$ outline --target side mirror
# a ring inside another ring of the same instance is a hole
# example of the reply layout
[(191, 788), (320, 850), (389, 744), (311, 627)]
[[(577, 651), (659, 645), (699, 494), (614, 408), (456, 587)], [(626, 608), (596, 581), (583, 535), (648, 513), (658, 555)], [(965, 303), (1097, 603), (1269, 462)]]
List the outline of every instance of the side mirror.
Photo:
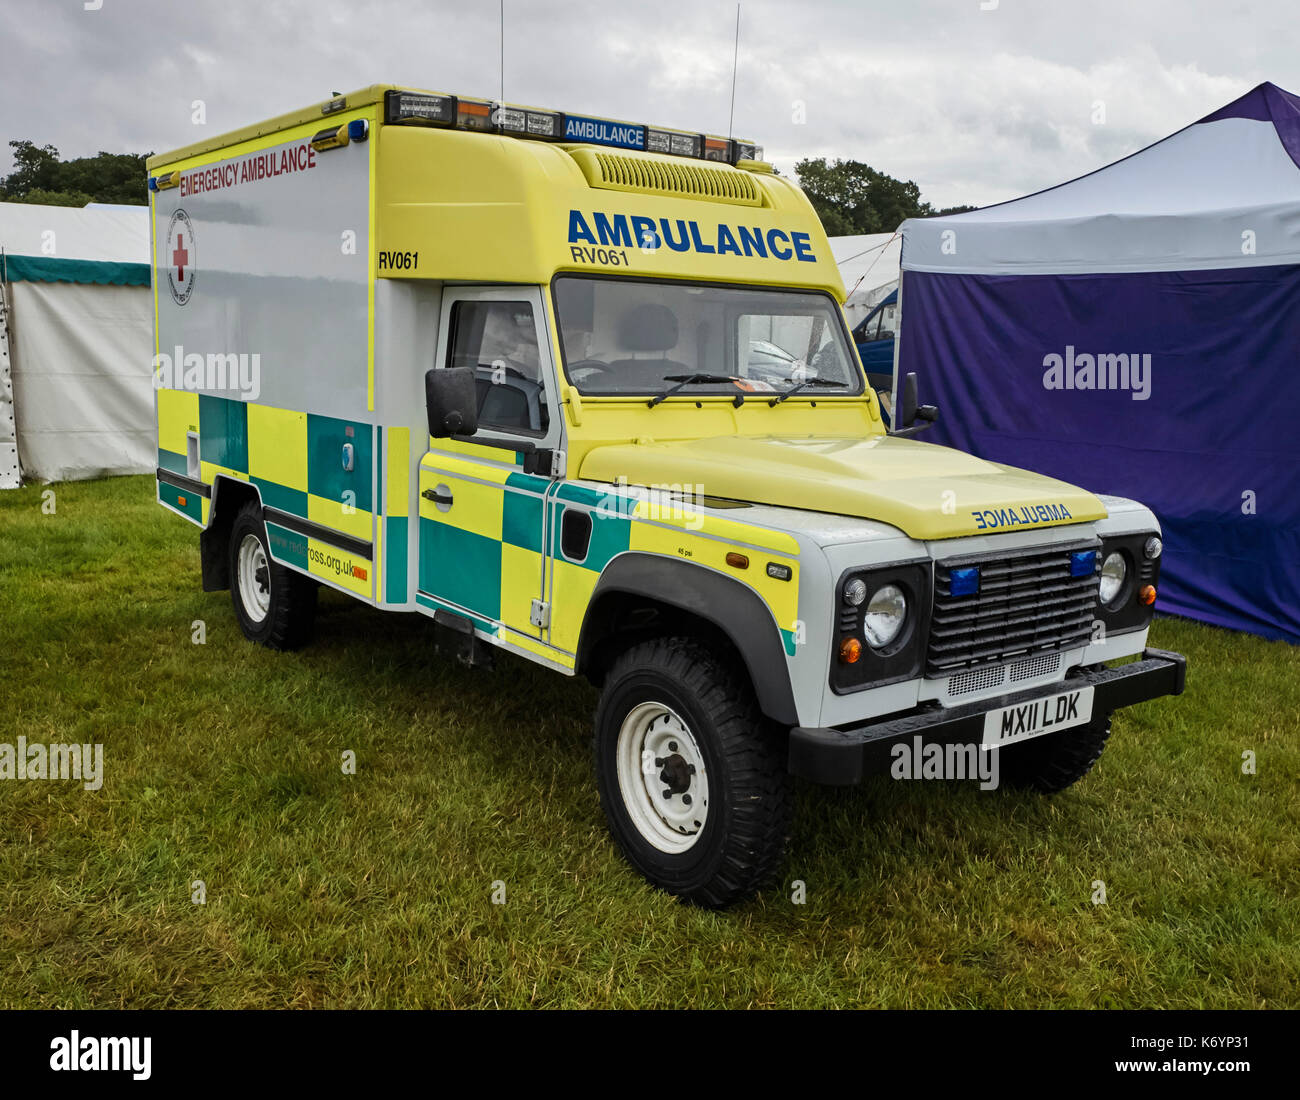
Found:
[[(898, 410), (900, 414), (899, 423), (903, 431), (918, 431), (935, 422), (938, 416), (938, 408), (932, 405), (919, 405), (917, 379), (915, 372), (908, 372), (903, 378), (902, 397)], [(918, 425), (917, 420), (924, 422)]]
[(427, 370), (425, 377), (426, 409), (430, 436), (436, 438), (474, 434), (477, 430), (477, 401), (474, 370), (468, 367)]
[(915, 372), (909, 372), (904, 376), (902, 398), (900, 410), (902, 427), (909, 427), (916, 421), (918, 406), (918, 384)]

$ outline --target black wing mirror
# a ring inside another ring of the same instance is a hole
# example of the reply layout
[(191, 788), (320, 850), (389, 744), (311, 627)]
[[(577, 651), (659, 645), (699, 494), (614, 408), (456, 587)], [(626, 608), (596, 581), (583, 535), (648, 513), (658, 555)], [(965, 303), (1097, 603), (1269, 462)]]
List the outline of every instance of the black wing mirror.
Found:
[(477, 401), (474, 369), (469, 367), (427, 370), (425, 377), (426, 407), (430, 437), (439, 438), (473, 435), (477, 430)]
[(898, 408), (900, 428), (894, 435), (913, 434), (923, 430), (937, 420), (939, 410), (934, 405), (918, 405), (918, 394), (917, 377), (915, 372), (908, 372), (903, 379), (901, 406)]

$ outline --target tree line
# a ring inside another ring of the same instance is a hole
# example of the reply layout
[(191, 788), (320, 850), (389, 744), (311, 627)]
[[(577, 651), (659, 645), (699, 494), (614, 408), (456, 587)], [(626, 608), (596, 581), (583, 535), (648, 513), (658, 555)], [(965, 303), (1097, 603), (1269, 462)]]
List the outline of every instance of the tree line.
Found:
[(959, 206), (937, 209), (923, 200), (916, 182), (900, 180), (856, 160), (801, 159), (795, 166), (796, 177), (819, 216), (828, 236), (893, 233), (906, 218), (937, 216), (960, 213), (976, 208), (972, 206)]
[(62, 161), (58, 149), (51, 145), (39, 146), (28, 140), (10, 140), (14, 166), (10, 174), (0, 178), (0, 201), (74, 207), (81, 207), (91, 202), (137, 205), (147, 205), (146, 160), (152, 154), (116, 154), (102, 151), (93, 156)]

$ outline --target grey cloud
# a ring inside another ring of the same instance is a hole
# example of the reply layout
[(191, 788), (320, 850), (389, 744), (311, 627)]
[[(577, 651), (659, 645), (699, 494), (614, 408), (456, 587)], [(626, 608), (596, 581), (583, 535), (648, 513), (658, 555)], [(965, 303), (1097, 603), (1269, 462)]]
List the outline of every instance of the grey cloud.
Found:
[[(931, 0), (871, 5), (845, 0), (744, 0), (734, 130), (761, 143), (785, 173), (804, 156), (850, 156), (917, 183), (937, 205), (1000, 201), (1094, 169), (1192, 121), (1265, 79), (1300, 90), (1300, 53), (1295, 48), (1293, 0), (1264, 0), (1248, 5), (1199, 0), (999, 1), (996, 11), (981, 11), (979, 0)], [(84, 11), (83, 0), (5, 0), (0, 19), (7, 87), (24, 93), (0, 100), (0, 139), (23, 138), (56, 145), (66, 157), (105, 150), (162, 151), (376, 81), (485, 95), (499, 91), (498, 5), (495, 1), (330, 3), (323, 0), (104, 0), (100, 11)], [(506, 1), (506, 97), (558, 108), (716, 131), (728, 127), (735, 6), (728, 0)], [(191, 123), (193, 100), (206, 103), (206, 126)], [(1105, 102), (1105, 124), (1091, 121), (1097, 101)], [(7, 147), (0, 150), (0, 172), (8, 170)]]

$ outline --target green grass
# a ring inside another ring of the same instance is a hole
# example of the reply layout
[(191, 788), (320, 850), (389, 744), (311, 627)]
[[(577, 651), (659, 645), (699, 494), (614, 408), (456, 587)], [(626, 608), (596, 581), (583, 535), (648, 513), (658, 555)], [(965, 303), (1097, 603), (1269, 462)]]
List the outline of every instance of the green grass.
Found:
[[(464, 669), (435, 655), (426, 619), (376, 612), (333, 592), (323, 593), (317, 643), (298, 654), (274, 654), (242, 640), (226, 593), (200, 592), (195, 530), (152, 503), (152, 478), (57, 485), (57, 514), (42, 514), (40, 486), (0, 494), (0, 740), (103, 742), (106, 780), (96, 793), (71, 782), (0, 781), (0, 1005), (93, 1007), (490, 1006), (1297, 1007), (1300, 987), (1300, 649), (1181, 621), (1158, 620), (1151, 644), (1188, 654), (1188, 693), (1119, 713), (1110, 747), (1090, 777), (1056, 799), (883, 778), (846, 792), (802, 786), (784, 885), (726, 913), (693, 910), (651, 889), (621, 861), (605, 831), (589, 766), (591, 687), (504, 656), (494, 672)], [(1242, 750), (1256, 750), (1258, 775), (1241, 774)], [(807, 883), (807, 905), (790, 903), (792, 880)], [(1108, 904), (1091, 904), (1093, 879), (1105, 880)], [(206, 882), (206, 905), (190, 902), (192, 880)], [(206, 622), (206, 645), (191, 644), (191, 623)], [(493, 881), (506, 882), (506, 905), (491, 904)], [(357, 753), (357, 775), (340, 769), (346, 749)]]

